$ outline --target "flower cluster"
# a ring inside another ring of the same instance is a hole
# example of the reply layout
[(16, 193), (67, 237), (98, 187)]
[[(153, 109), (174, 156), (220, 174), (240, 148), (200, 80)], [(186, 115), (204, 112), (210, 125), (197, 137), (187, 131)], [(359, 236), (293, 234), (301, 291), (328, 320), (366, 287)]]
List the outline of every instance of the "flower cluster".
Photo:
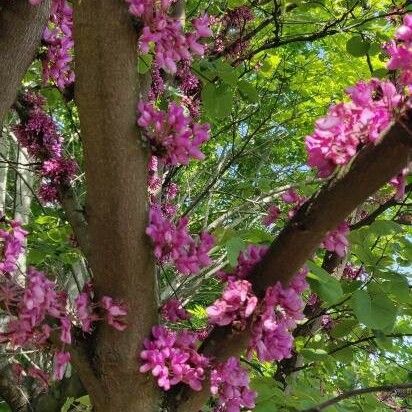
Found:
[[(83, 331), (91, 332), (92, 322), (103, 319), (115, 329), (124, 330), (125, 326), (123, 318), (126, 314), (125, 308), (110, 297), (104, 296), (98, 304), (92, 305), (90, 297), (90, 286), (75, 299), (75, 315), (71, 314), (66, 292), (59, 291), (57, 284), (48, 278), (46, 274), (31, 267), (24, 273), (16, 272), (16, 263), (24, 251), (24, 241), (27, 234), (18, 221), (9, 221), (9, 228), (1, 229), (0, 234), (3, 253), (0, 261), (0, 265), (3, 275), (0, 280), (0, 302), (8, 316), (7, 322), (4, 322), (0, 333), (0, 341), (9, 343), (15, 347), (43, 347), (47, 342), (52, 332), (58, 336), (63, 350), (56, 350), (54, 358), (54, 379), (61, 379), (70, 360), (70, 354), (63, 348), (72, 343), (72, 335), (71, 331), (73, 322), (81, 323)], [(28, 370), (28, 374), (32, 375), (44, 383), (48, 382), (45, 372)], [(103, 315), (97, 316), (94, 312), (95, 308), (99, 308)], [(21, 280), (24, 275), (24, 287)]]
[(49, 22), (43, 33), (43, 41), (47, 48), (45, 55), (42, 60), (43, 68), (43, 78), (45, 83), (51, 80), (62, 90), (69, 86), (74, 82), (75, 76), (70, 64), (72, 60), (72, 50), (74, 45), (72, 32), (73, 28), (73, 11), (70, 3), (66, 0), (53, 0)]
[(213, 52), (219, 54), (226, 54), (231, 57), (237, 58), (244, 54), (247, 51), (249, 43), (245, 37), (247, 25), (254, 17), (252, 10), (248, 6), (244, 5), (227, 11), (221, 20), (221, 28), (214, 42), (214, 48)]
[(403, 25), (396, 30), (395, 39), (388, 43), (385, 48), (390, 58), (387, 66), (389, 70), (400, 70), (400, 75), (399, 80), (410, 88), (412, 84), (412, 15), (409, 14), (404, 17)]
[(248, 280), (229, 280), (227, 285), (222, 293), (222, 297), (215, 301), (213, 305), (208, 307), (206, 311), (208, 318), (210, 324), (218, 325), (222, 326), (231, 324), (238, 329), (243, 329), (246, 324), (246, 319), (251, 316), (255, 309), (258, 301), (256, 296), (252, 293), (252, 286)]
[(191, 236), (188, 230), (188, 218), (181, 218), (176, 226), (163, 213), (159, 205), (153, 204), (150, 209), (150, 223), (146, 231), (152, 240), (154, 245), (154, 253), (157, 259), (161, 262), (172, 262), (181, 273), (186, 275), (196, 273), (202, 268), (210, 265), (211, 261), (208, 253), (214, 244), (214, 239), (209, 233), (203, 232), (197, 241)]
[(16, 220), (10, 221), (10, 229), (8, 230), (0, 229), (0, 240), (2, 244), (2, 257), (0, 263), (0, 271), (3, 273), (10, 273), (16, 271), (16, 264), (23, 250), (25, 244), (25, 240), (28, 232), (23, 229), (20, 222)]
[(368, 82), (359, 82), (353, 87), (348, 89), (347, 93), (352, 100), (347, 103), (341, 103), (331, 106), (326, 117), (319, 119), (316, 123), (315, 132), (306, 138), (306, 148), (308, 152), (308, 164), (318, 169), (319, 177), (327, 177), (334, 171), (337, 166), (347, 164), (364, 144), (376, 142), (380, 134), (390, 123), (394, 112), (399, 106), (402, 100), (395, 87), (391, 82), (373, 79)]
[(328, 232), (324, 240), (323, 241), (322, 245), (327, 251), (335, 252), (338, 256), (343, 257), (347, 254), (347, 251), (349, 243), (347, 237), (349, 233), (349, 227), (347, 223), (343, 221), (335, 230)]
[(145, 134), (150, 143), (151, 147), (153, 153), (164, 161), (168, 165), (187, 165), (191, 158), (201, 160), (205, 157), (200, 150), (200, 146), (209, 139), (209, 126), (206, 124), (193, 123), (190, 117), (185, 115), (183, 107), (175, 103), (170, 103), (167, 112), (156, 109), (151, 103), (146, 103), (140, 102), (138, 106), (139, 114), (138, 125), (145, 129)]
[(204, 45), (199, 41), (203, 38), (209, 37), (212, 33), (209, 27), (209, 19), (207, 14), (192, 21), (193, 31), (189, 33), (185, 34), (180, 20), (171, 16), (170, 11), (173, 0), (163, 0), (158, 2), (145, 0), (125, 0), (129, 5), (129, 10), (132, 15), (141, 18), (144, 24), (143, 30), (140, 39), (140, 50), (144, 53), (148, 53), (152, 44), (154, 44), (155, 63), (162, 69), (170, 73), (176, 73), (177, 69), (177, 63), (183, 60), (191, 60), (193, 55), (203, 56), (205, 49)]
[(263, 217), (262, 221), (263, 225), (268, 226), (272, 225), (274, 223), (278, 220), (281, 211), (277, 205), (271, 204), (273, 205), (270, 205), (265, 216)]
[(63, 140), (53, 119), (44, 111), (44, 100), (41, 96), (28, 93), (22, 99), (27, 115), (21, 123), (13, 128), (19, 142), (28, 152), (30, 156), (41, 162), (39, 171), (42, 178), (42, 182), (39, 193), (44, 202), (52, 202), (57, 200), (59, 187), (69, 184), (77, 170), (77, 164), (72, 160), (64, 157), (62, 145)]
[(218, 404), (214, 411), (219, 412), (227, 411), (234, 412), (240, 412), (241, 408), (254, 408), (255, 404), (256, 392), (255, 392), (249, 388), (249, 379), (248, 372), (241, 367), (239, 360), (234, 357), (230, 357), (226, 362), (220, 364), (211, 371), (211, 392), (214, 396), (218, 396)]
[(263, 245), (249, 245), (246, 250), (240, 253), (238, 257), (237, 265), (232, 272), (226, 272), (222, 271), (218, 273), (219, 278), (225, 281), (228, 280), (244, 279), (248, 277), (256, 263), (260, 262), (261, 260), (268, 251), (268, 247)]
[(198, 335), (187, 331), (180, 331), (174, 332), (162, 326), (157, 326), (152, 328), (152, 335), (151, 339), (146, 339), (144, 343), (144, 349), (140, 355), (143, 363), (139, 371), (143, 373), (150, 371), (157, 380), (159, 386), (165, 390), (169, 390), (173, 386), (181, 382), (185, 383), (195, 390), (200, 390), (203, 381), (205, 377), (205, 372), (209, 365), (209, 360), (205, 357), (197, 352), (197, 345)]
[(180, 300), (176, 299), (170, 299), (162, 305), (161, 311), (162, 317), (166, 320), (170, 322), (176, 322), (189, 319), (190, 317), (189, 313), (184, 309)]
[(278, 282), (275, 286), (267, 288), (265, 296), (261, 304), (255, 311), (255, 317), (252, 327), (252, 337), (249, 344), (248, 353), (250, 357), (254, 351), (261, 361), (278, 361), (290, 357), (293, 345), (293, 336), (291, 332), (296, 326), (296, 321), (303, 319), (303, 313), (304, 303), (301, 297), (302, 292), (308, 287), (305, 278), (307, 271), (304, 267), (295, 277), (292, 281), (289, 287), (284, 287)]

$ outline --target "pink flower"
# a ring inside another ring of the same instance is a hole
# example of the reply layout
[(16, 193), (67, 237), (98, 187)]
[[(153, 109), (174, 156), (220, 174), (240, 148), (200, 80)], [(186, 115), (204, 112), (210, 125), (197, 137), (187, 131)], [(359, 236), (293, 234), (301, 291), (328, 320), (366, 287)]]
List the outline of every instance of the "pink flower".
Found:
[(144, 349), (140, 355), (143, 362), (139, 372), (145, 373), (151, 371), (153, 376), (157, 379), (158, 385), (165, 390), (169, 390), (173, 386), (181, 382), (188, 384), (194, 390), (200, 390), (205, 376), (205, 371), (208, 366), (209, 362), (207, 358), (197, 352), (196, 348), (197, 338), (196, 334), (184, 331), (174, 332), (162, 326), (157, 326), (152, 328), (152, 336), (150, 340), (146, 339), (144, 343)]
[(97, 320), (97, 316), (93, 312), (91, 306), (90, 298), (88, 292), (82, 292), (76, 297), (74, 302), (75, 304), (76, 314), (81, 326), (82, 330), (85, 332), (91, 332), (92, 327), (92, 323)]
[(208, 253), (214, 244), (214, 239), (209, 233), (203, 232), (197, 241), (190, 235), (187, 228), (188, 222), (188, 218), (182, 218), (175, 226), (165, 215), (162, 211), (159, 205), (155, 204), (150, 207), (150, 223), (145, 233), (151, 238), (154, 244), (154, 256), (162, 262), (169, 262), (174, 263), (178, 271), (187, 275), (196, 273), (202, 268), (210, 265), (211, 261)]
[(245, 321), (255, 310), (257, 303), (257, 299), (252, 292), (252, 285), (247, 280), (229, 280), (227, 285), (222, 294), (222, 297), (215, 301), (213, 305), (206, 308), (206, 312), (208, 316), (209, 323), (224, 326), (224, 325), (233, 324), (239, 328), (243, 328), (245, 325)]
[(49, 24), (45, 29), (43, 35), (43, 40), (47, 47), (46, 55), (43, 61), (43, 78), (45, 83), (51, 80), (62, 90), (69, 86), (74, 82), (75, 78), (74, 72), (70, 66), (72, 59), (73, 40), (72, 35), (73, 24), (72, 9), (69, 3), (65, 0), (53, 0), (51, 14)]
[(274, 223), (276, 222), (279, 217), (280, 213), (280, 209), (275, 205), (270, 205), (267, 211), (267, 214), (263, 217), (262, 222), (265, 226), (269, 226)]
[(127, 325), (123, 318), (127, 315), (127, 311), (123, 305), (115, 302), (112, 297), (106, 296), (101, 297), (101, 304), (102, 308), (106, 311), (106, 319), (109, 325), (118, 330), (122, 331), (126, 329)]
[(322, 245), (327, 251), (335, 252), (338, 256), (343, 257), (347, 254), (347, 251), (349, 243), (347, 239), (349, 232), (349, 225), (345, 222), (338, 226), (338, 228), (333, 231), (328, 232), (325, 238), (322, 243)]
[(217, 274), (221, 279), (225, 281), (229, 279), (244, 279), (248, 277), (256, 263), (260, 262), (269, 249), (268, 246), (258, 245), (249, 245), (246, 250), (240, 253), (238, 259), (238, 263), (236, 267), (233, 271), (229, 273), (221, 271)]
[(185, 320), (189, 319), (190, 315), (183, 307), (181, 302), (177, 299), (170, 299), (163, 304), (161, 311), (163, 318), (168, 321), (172, 322), (176, 322), (181, 320)]
[(193, 123), (190, 117), (186, 116), (182, 107), (173, 102), (169, 104), (168, 111), (164, 112), (157, 109), (151, 104), (140, 102), (138, 108), (140, 116), (138, 119), (138, 125), (146, 130), (146, 136), (151, 144), (153, 153), (167, 164), (174, 165), (182, 164), (186, 166), (191, 158), (201, 160), (205, 157), (200, 150), (200, 146), (209, 139), (209, 126), (206, 124), (201, 124)]
[(63, 379), (66, 368), (66, 367), (69, 363), (71, 357), (69, 352), (56, 352), (54, 358), (54, 371), (53, 376), (54, 380), (61, 380)]
[(402, 100), (394, 85), (390, 82), (373, 79), (368, 82), (360, 82), (346, 91), (352, 100), (347, 103), (342, 103), (331, 106), (326, 117), (319, 119), (316, 123), (315, 132), (306, 138), (306, 148), (308, 152), (308, 164), (312, 167), (317, 167), (319, 177), (327, 177), (334, 171), (337, 166), (347, 164), (354, 156), (363, 144), (375, 143), (383, 130), (389, 126), (394, 112), (399, 106)]
[(252, 325), (252, 337), (249, 344), (248, 353), (249, 357), (255, 351), (258, 357), (262, 361), (277, 361), (290, 357), (293, 345), (293, 337), (291, 332), (296, 326), (296, 321), (303, 318), (304, 303), (301, 297), (301, 293), (306, 289), (307, 285), (305, 278), (308, 269), (302, 268), (292, 281), (290, 287), (284, 288), (279, 282), (274, 286), (267, 289), (264, 300), (260, 306), (256, 309), (254, 321)]
[(255, 403), (256, 393), (249, 388), (249, 377), (247, 371), (241, 367), (239, 360), (234, 357), (230, 357), (226, 362), (220, 364), (211, 371), (211, 392), (213, 395), (218, 397), (218, 405), (217, 411), (240, 412), (242, 408), (255, 408)]

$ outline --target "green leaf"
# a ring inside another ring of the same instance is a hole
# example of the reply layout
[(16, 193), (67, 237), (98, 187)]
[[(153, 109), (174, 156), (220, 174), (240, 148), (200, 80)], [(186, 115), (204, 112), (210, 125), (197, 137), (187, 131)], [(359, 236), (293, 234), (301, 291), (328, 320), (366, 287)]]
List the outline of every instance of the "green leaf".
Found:
[(238, 257), (240, 252), (245, 249), (246, 245), (244, 241), (241, 238), (237, 237), (233, 237), (227, 241), (225, 247), (226, 247), (227, 255), (229, 263), (232, 267), (236, 266)]
[(354, 36), (348, 40), (346, 44), (346, 49), (348, 53), (355, 57), (361, 57), (366, 55), (370, 46), (369, 42), (363, 40), (361, 36)]
[(238, 88), (241, 95), (243, 99), (251, 103), (253, 103), (257, 102), (258, 98), (258, 94), (255, 87), (249, 82), (245, 81), (246, 80), (242, 80), (238, 82)]
[(216, 85), (212, 83), (206, 83), (202, 91), (202, 100), (204, 108), (212, 118), (216, 118), (220, 119), (224, 118), (230, 114), (232, 109), (233, 101), (233, 92), (228, 86), (224, 85)]
[(343, 296), (343, 291), (339, 281), (328, 273), (322, 268), (318, 266), (312, 261), (308, 261), (307, 264), (309, 268), (311, 273), (308, 274), (308, 281), (312, 290), (324, 301), (329, 304), (334, 304), (338, 302)]
[(372, 329), (383, 330), (388, 330), (393, 327), (397, 314), (397, 310), (392, 301), (383, 294), (382, 293), (370, 295), (366, 290), (357, 290), (351, 297), (350, 304), (358, 320), (366, 326)]
[(398, 223), (388, 220), (381, 220), (373, 222), (370, 226), (370, 230), (374, 233), (380, 236), (390, 235), (394, 233), (399, 233), (403, 231), (402, 227)]
[(354, 354), (354, 349), (349, 347), (345, 348), (344, 348), (332, 354), (332, 357), (341, 362), (348, 363), (349, 363), (353, 360)]
[(216, 64), (217, 72), (218, 76), (226, 83), (229, 85), (234, 86), (236, 85), (238, 77), (235, 69), (231, 65), (226, 62), (222, 61), (218, 61)]
[(61, 412), (68, 412), (71, 406), (72, 406), (75, 399), (72, 397), (68, 397), (65, 402), (61, 408)]
[(344, 319), (339, 321), (335, 327), (331, 330), (331, 335), (335, 338), (342, 338), (346, 336), (352, 332), (353, 330), (359, 323), (356, 319)]
[(305, 348), (300, 351), (301, 355), (306, 359), (310, 361), (317, 361), (324, 360), (328, 355), (326, 351), (322, 349)]
[(383, 68), (380, 68), (373, 71), (372, 76), (377, 78), (382, 79), (386, 77), (388, 75), (389, 71), (387, 69)]
[(137, 70), (139, 74), (144, 74), (148, 72), (151, 68), (153, 59), (153, 57), (150, 53), (143, 55), (139, 55), (137, 67)]

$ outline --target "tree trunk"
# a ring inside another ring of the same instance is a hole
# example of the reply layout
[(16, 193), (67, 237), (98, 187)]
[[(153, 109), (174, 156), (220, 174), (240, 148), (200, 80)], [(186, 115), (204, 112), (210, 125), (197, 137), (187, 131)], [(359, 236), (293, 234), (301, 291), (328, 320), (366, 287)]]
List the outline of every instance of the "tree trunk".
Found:
[(76, 58), (76, 101), (78, 105), (84, 147), (87, 191), (87, 212), (90, 234), (90, 263), (97, 297), (108, 295), (125, 302), (128, 308), (128, 328), (122, 333), (106, 325), (100, 326), (93, 336), (90, 359), (101, 390), (88, 388), (95, 412), (143, 412), (158, 411), (158, 392), (151, 377), (138, 372), (138, 354), (157, 317), (156, 286), (151, 248), (145, 235), (147, 223), (147, 152), (143, 148), (136, 125), (136, 107), (139, 90), (137, 71), (137, 35), (128, 12), (126, 3), (122, 0), (76, 0), (74, 4), (74, 34)]
[(20, 83), (35, 54), (36, 50), (39, 45), (42, 33), (48, 17), (49, 16), (50, 0), (44, 0), (37, 6), (32, 6), (28, 0), (0, 0), (0, 81), (1, 89), (0, 108), (0, 124), (2, 123), (5, 116), (16, 98)]

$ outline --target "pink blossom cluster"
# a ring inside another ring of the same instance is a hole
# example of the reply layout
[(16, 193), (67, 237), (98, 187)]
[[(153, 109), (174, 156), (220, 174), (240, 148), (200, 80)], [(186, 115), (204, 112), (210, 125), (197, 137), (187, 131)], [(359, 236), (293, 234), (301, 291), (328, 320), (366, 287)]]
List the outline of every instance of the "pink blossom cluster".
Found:
[(23, 250), (25, 244), (25, 240), (28, 232), (23, 229), (20, 222), (16, 220), (10, 221), (10, 227), (8, 230), (0, 229), (0, 240), (2, 244), (2, 255), (0, 263), (0, 270), (3, 274), (8, 273), (14, 272), (17, 268), (16, 264)]
[(412, 84), (412, 14), (407, 14), (404, 18), (403, 25), (398, 28), (395, 35), (395, 39), (388, 43), (385, 48), (386, 51), (390, 57), (390, 59), (387, 66), (389, 70), (400, 70), (400, 75), (399, 80), (410, 88)]
[(381, 81), (375, 78), (368, 82), (360, 82), (348, 89), (347, 93), (352, 100), (347, 103), (341, 103), (331, 106), (326, 117), (319, 119), (316, 123), (315, 133), (306, 137), (306, 148), (308, 152), (308, 164), (312, 167), (317, 168), (320, 177), (327, 177), (334, 171), (337, 166), (347, 164), (362, 146), (368, 143), (375, 143), (383, 130), (388, 127), (395, 111), (400, 105), (402, 98), (392, 83), (388, 81)]
[(391, 179), (389, 183), (396, 189), (395, 195), (394, 195), (396, 200), (400, 201), (404, 198), (405, 194), (406, 184), (407, 183), (406, 178), (409, 172), (409, 168), (405, 168), (396, 176)]
[(246, 250), (240, 253), (238, 257), (238, 261), (237, 265), (232, 272), (228, 272), (220, 271), (218, 274), (219, 278), (225, 281), (229, 280), (244, 279), (250, 275), (252, 270), (256, 263), (260, 262), (268, 250), (268, 246), (262, 245), (249, 245)]
[(247, 50), (250, 42), (244, 38), (247, 31), (248, 23), (252, 21), (254, 17), (252, 10), (248, 6), (244, 5), (227, 11), (221, 20), (221, 28), (217, 36), (214, 41), (214, 53), (223, 54), (223, 53), (227, 54), (231, 57), (237, 58), (244, 54)]
[(296, 275), (289, 286), (285, 288), (279, 282), (274, 286), (267, 289), (263, 300), (260, 306), (255, 311), (255, 317), (252, 327), (252, 335), (248, 350), (249, 357), (255, 351), (260, 361), (278, 361), (282, 359), (290, 357), (293, 345), (293, 336), (291, 332), (296, 326), (297, 321), (303, 319), (303, 313), (304, 303), (301, 296), (302, 293), (308, 286), (305, 279), (308, 269), (304, 268)]
[(327, 251), (335, 252), (338, 256), (343, 257), (347, 254), (349, 243), (347, 237), (350, 231), (348, 224), (345, 222), (343, 222), (334, 230), (327, 233), (325, 238), (322, 243), (322, 245)]
[(184, 308), (180, 300), (178, 299), (169, 299), (162, 305), (161, 312), (163, 319), (170, 322), (176, 322), (186, 320), (190, 318), (189, 314)]
[(125, 0), (129, 5), (129, 10), (132, 15), (141, 18), (144, 24), (139, 46), (142, 53), (148, 53), (152, 44), (154, 44), (155, 61), (159, 67), (170, 73), (176, 73), (178, 62), (184, 60), (191, 60), (193, 55), (203, 56), (205, 49), (204, 45), (200, 42), (202, 38), (210, 37), (212, 33), (209, 27), (209, 19), (207, 14), (192, 21), (193, 31), (189, 33), (185, 34), (180, 19), (172, 17), (170, 10), (173, 0), (152, 1), (148, 0)]
[(289, 219), (292, 219), (296, 213), (305, 202), (306, 201), (306, 197), (300, 195), (295, 189), (291, 188), (281, 194), (281, 199), (287, 204), (294, 206), (288, 211), (287, 215)]
[(255, 407), (256, 392), (250, 389), (249, 384), (250, 380), (247, 370), (241, 367), (239, 360), (235, 357), (231, 357), (225, 362), (220, 364), (211, 371), (211, 392), (213, 395), (218, 397), (218, 403), (214, 410), (216, 412), (240, 412), (242, 408), (246, 408), (250, 409)]
[(191, 158), (202, 160), (205, 156), (200, 150), (200, 146), (209, 139), (209, 125), (203, 124), (193, 123), (190, 117), (185, 115), (183, 107), (173, 102), (169, 104), (167, 112), (159, 110), (150, 103), (146, 103), (140, 102), (138, 106), (139, 114), (138, 125), (145, 129), (146, 136), (151, 145), (152, 152), (161, 159), (168, 165), (187, 165)]
[(44, 202), (52, 202), (58, 200), (58, 191), (59, 187), (69, 184), (77, 170), (77, 166), (74, 160), (64, 157), (62, 145), (63, 139), (59, 133), (55, 121), (45, 112), (44, 105), (44, 99), (38, 95), (27, 93), (22, 99), (27, 116), (20, 124), (14, 127), (14, 131), (19, 142), (28, 152), (30, 156), (41, 162), (39, 169), (40, 174), (42, 178), (42, 183), (39, 192), (40, 196)]
[(176, 225), (168, 218), (164, 214), (158, 204), (153, 204), (150, 209), (149, 220), (150, 222), (146, 232), (152, 240), (154, 245), (154, 256), (161, 262), (170, 262), (174, 264), (179, 272), (186, 275), (197, 273), (201, 268), (211, 265), (211, 260), (208, 254), (214, 243), (214, 238), (209, 233), (205, 232), (201, 233), (197, 241), (191, 236), (188, 230), (188, 220), (186, 217), (180, 219)]
[(72, 62), (72, 50), (74, 45), (72, 32), (73, 28), (73, 11), (70, 3), (66, 0), (53, 0), (49, 22), (43, 33), (43, 41), (47, 48), (45, 55), (42, 60), (43, 68), (43, 76), (44, 82), (53, 81), (61, 91), (69, 86), (74, 82), (75, 78), (74, 72), (69, 64)]
[(85, 284), (82, 292), (74, 299), (74, 304), (76, 319), (80, 325), (81, 328), (84, 332), (91, 333), (93, 325), (96, 321), (103, 320), (109, 325), (118, 331), (122, 331), (126, 329), (127, 325), (124, 318), (127, 314), (126, 307), (121, 303), (108, 296), (102, 296), (99, 302), (93, 303), (92, 300), (92, 292), (93, 294), (92, 284), (89, 282)]
[(281, 212), (278, 206), (274, 204), (273, 204), (269, 206), (265, 215), (262, 219), (262, 223), (266, 226), (270, 226), (271, 225), (277, 221), (279, 217)]
[(209, 323), (222, 326), (231, 324), (237, 329), (243, 329), (246, 325), (246, 319), (252, 315), (257, 305), (258, 299), (253, 293), (251, 283), (246, 280), (229, 280), (222, 294), (221, 298), (217, 299), (212, 305), (206, 308)]
[(165, 390), (169, 390), (173, 386), (181, 382), (189, 385), (192, 389), (197, 391), (201, 389), (203, 380), (205, 379), (205, 372), (209, 365), (209, 360), (204, 356), (197, 352), (197, 334), (186, 331), (172, 331), (163, 326), (156, 326), (152, 328), (152, 335), (151, 339), (146, 339), (144, 343), (144, 349), (140, 354), (143, 363), (140, 368), (140, 372), (144, 373), (151, 371), (152, 375), (156, 378), (159, 386)]
[[(0, 263), (4, 276), (0, 280), (0, 303), (9, 316), (0, 333), (0, 341), (9, 343), (15, 347), (43, 347), (47, 342), (52, 332), (58, 333), (62, 348), (72, 343), (72, 324), (74, 320), (81, 324), (84, 331), (90, 332), (92, 322), (103, 319), (116, 330), (124, 330), (126, 325), (123, 319), (127, 313), (123, 305), (106, 296), (102, 297), (100, 303), (93, 306), (89, 297), (90, 286), (75, 299), (75, 310), (77, 317), (69, 312), (69, 307), (66, 293), (58, 290), (56, 283), (48, 278), (45, 273), (30, 267), (26, 273), (15, 273), (16, 267), (16, 262), (24, 251), (24, 241), (27, 233), (16, 220), (9, 222), (10, 228), (0, 229), (0, 237), (3, 242), (3, 251)], [(56, 350), (54, 364), (54, 378), (59, 380), (63, 377), (66, 366), (70, 360), (70, 353), (64, 350)], [(44, 382), (46, 374), (34, 371), (28, 372), (34, 374)], [(101, 317), (94, 314), (94, 307), (98, 307), (102, 313)], [(23, 287), (20, 279), (23, 275), (25, 279)]]

